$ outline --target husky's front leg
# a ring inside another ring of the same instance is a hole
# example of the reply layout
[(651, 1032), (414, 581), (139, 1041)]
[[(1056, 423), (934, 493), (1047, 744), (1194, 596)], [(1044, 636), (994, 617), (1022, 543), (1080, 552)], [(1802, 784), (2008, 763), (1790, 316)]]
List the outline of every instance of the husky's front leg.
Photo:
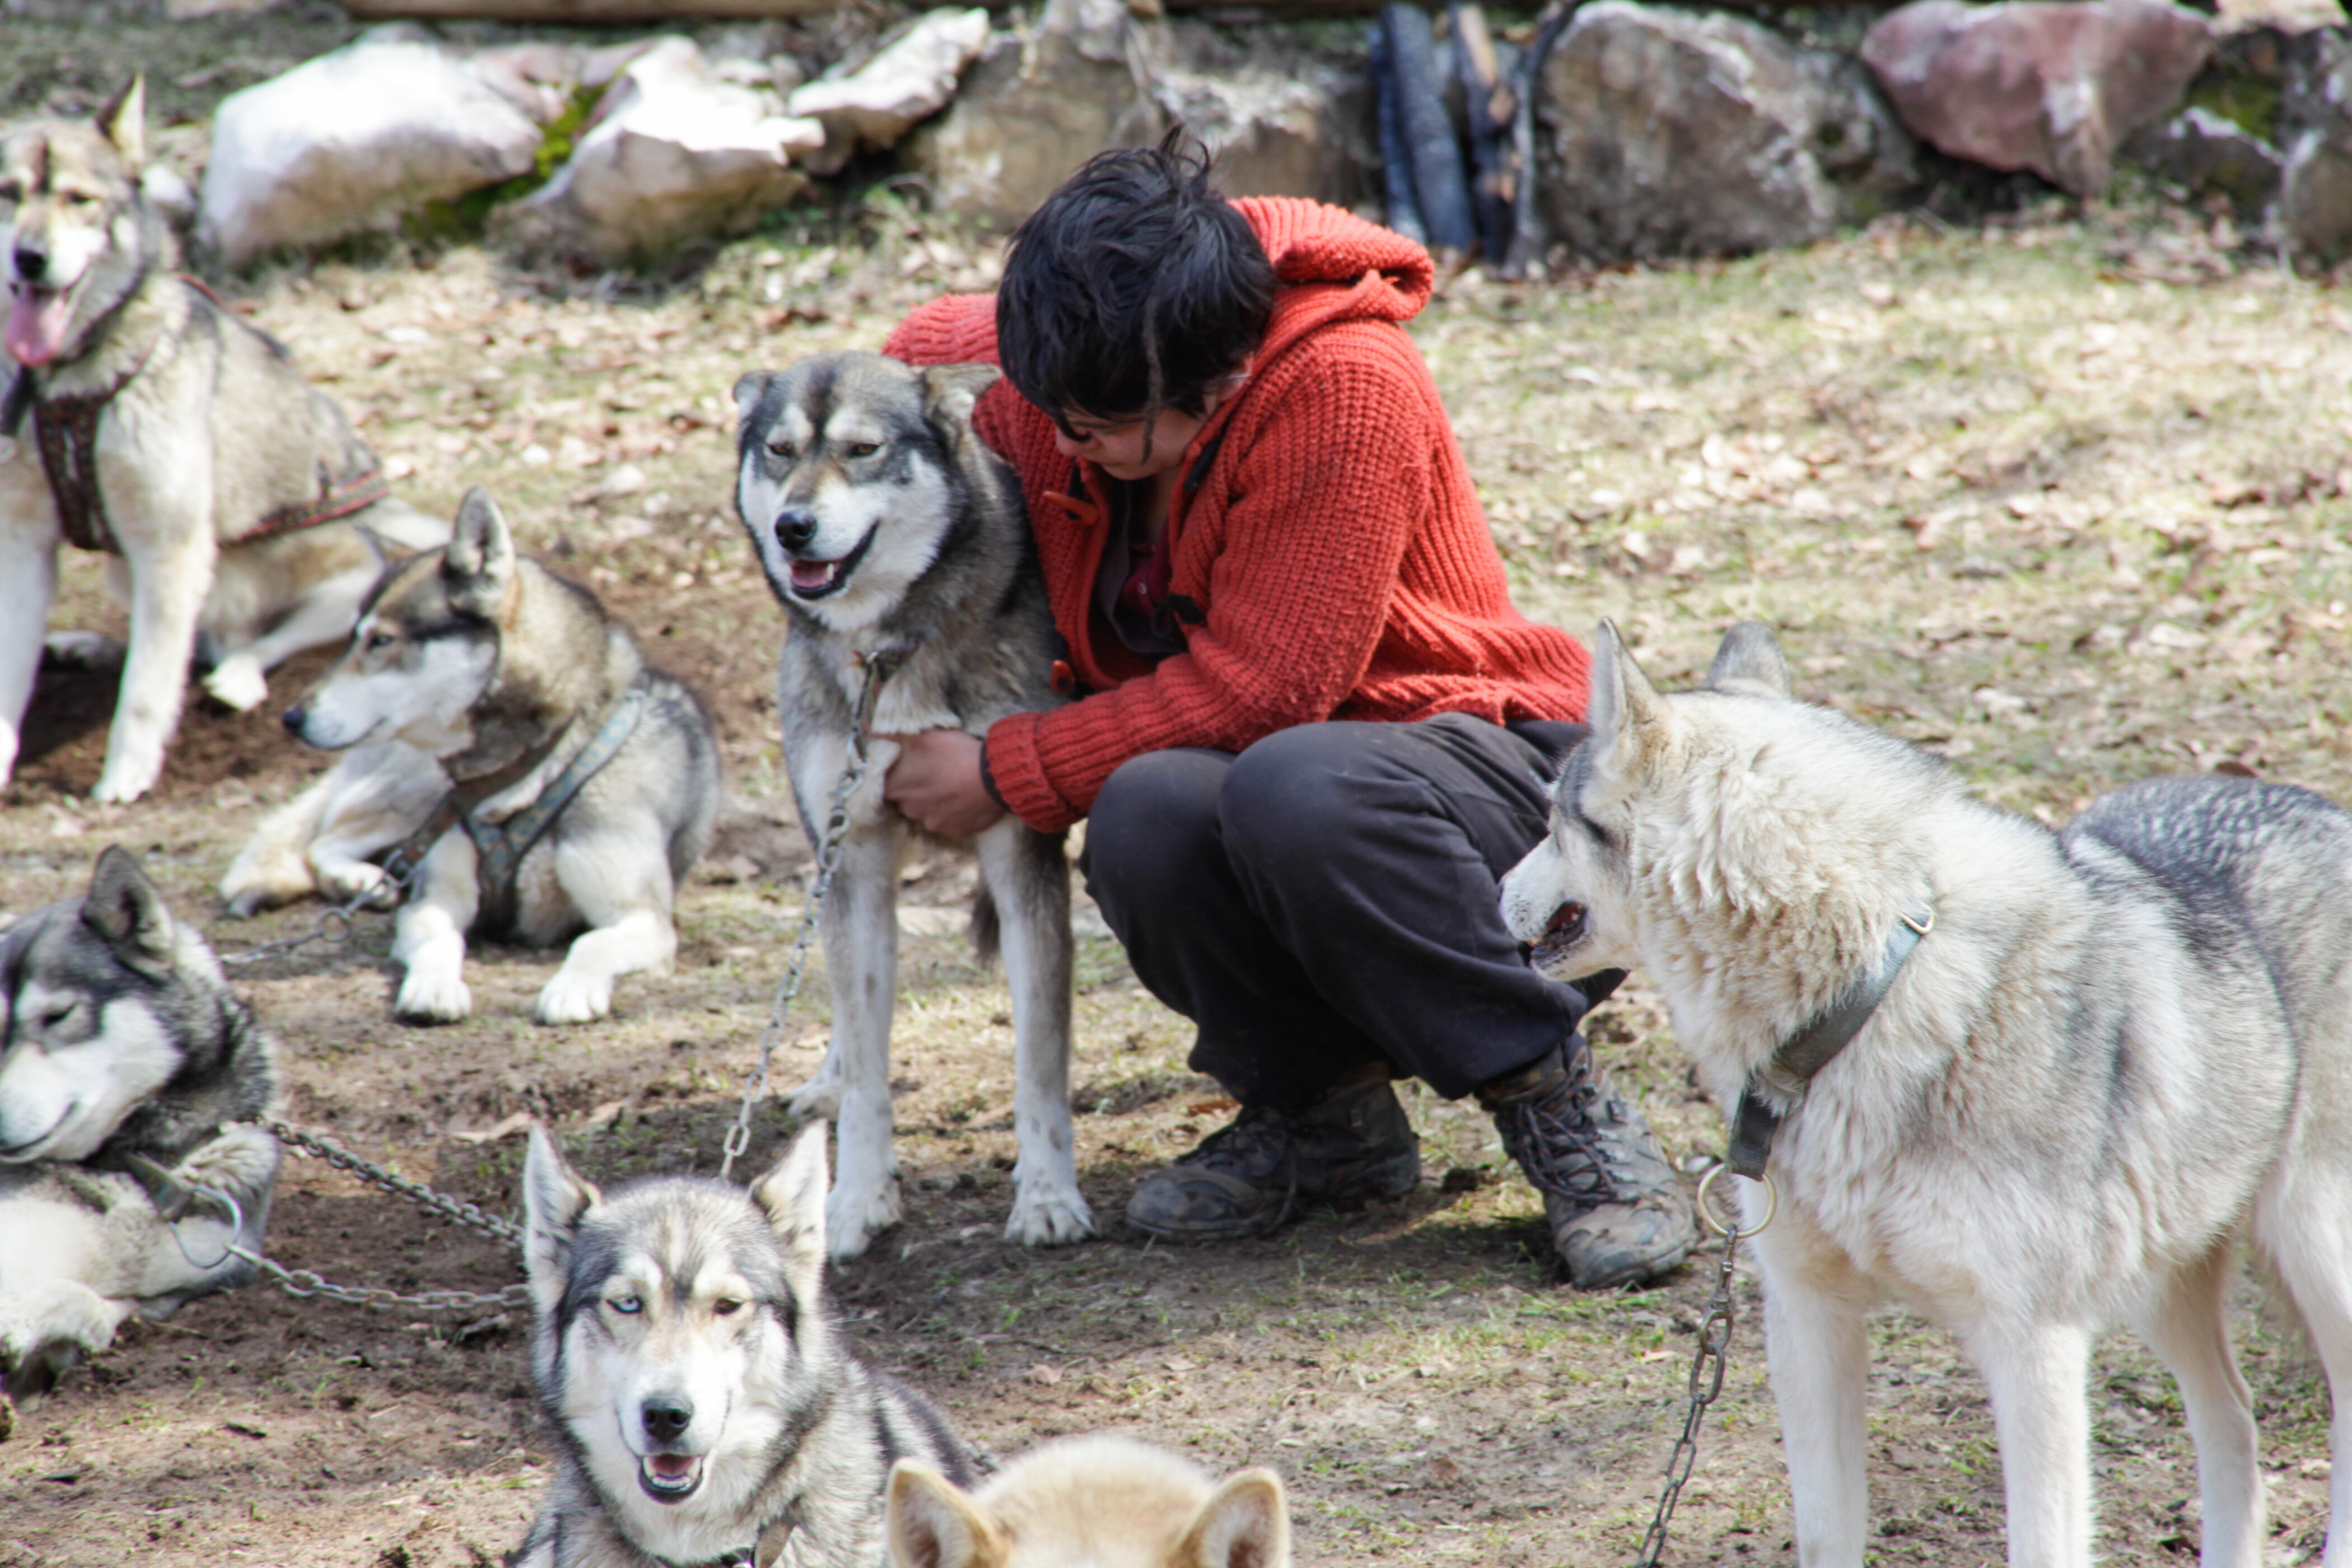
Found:
[(293, 655), (312, 647), (347, 637), (357, 620), (361, 605), (382, 574), (373, 562), (346, 572), (311, 587), (270, 629), (243, 646), (226, 651), (204, 679), (205, 689), (215, 699), (236, 711), (247, 711), (259, 704), (268, 695), (267, 673)]
[(396, 1016), (405, 1022), (432, 1024), (459, 1021), (470, 1013), (470, 993), (461, 974), (467, 933), (478, 910), (478, 853), (462, 829), (445, 834), (425, 858), (415, 892), (397, 912), (393, 957), (406, 967), (394, 1004)]
[[(534, 1009), (538, 1022), (549, 1025), (578, 1024), (602, 1017), (610, 1013), (614, 983), (622, 974), (646, 970), (666, 970), (675, 957), (677, 940), (671, 914), (673, 893), (666, 846), (657, 832), (637, 835), (637, 843), (620, 834), (561, 842), (555, 848), (557, 881), (591, 929), (574, 941), (561, 969), (542, 988)], [(616, 882), (615, 871), (634, 872), (629, 883)]]
[(216, 555), (208, 507), (184, 508), (189, 516), (152, 519), (151, 528), (121, 538), (132, 582), (128, 651), (104, 768), (92, 797), (100, 802), (126, 803), (142, 796), (161, 773), (166, 747), (179, 718), (200, 615), (212, 583)]
[(77, 1279), (50, 1278), (24, 1291), (0, 1298), (0, 1394), (18, 1402), (45, 1394), (59, 1376), (82, 1359), (110, 1348), (116, 1330), (131, 1310), (131, 1302), (104, 1298)]
[(851, 826), (826, 898), (822, 926), (835, 1020), (826, 1061), (838, 1081), (836, 1170), (825, 1213), (831, 1256), (843, 1259), (863, 1254), (874, 1236), (898, 1222), (901, 1213), (889, 1087), (888, 1041), (894, 1006), (898, 933), (895, 910), (896, 879), (901, 830), (895, 816)]
[[(1822, 1247), (1786, 1257), (1788, 1237), (1769, 1232), (1750, 1244), (1764, 1274), (1764, 1325), (1769, 1375), (1782, 1428), (1793, 1502), (1799, 1562), (1805, 1568), (1862, 1568), (1867, 1538), (1866, 1413), (1867, 1342), (1864, 1318), (1871, 1291)], [(1793, 1216), (1783, 1216), (1783, 1225), (1794, 1229)]]
[[(44, 629), (58, 582), (58, 530), (52, 520), (35, 526), (20, 517), (0, 521), (0, 786), (8, 783), (20, 748), (21, 726), (31, 698), (44, 647)], [(26, 505), (25, 500), (0, 492), (0, 500)]]
[(1014, 1118), (1019, 1152), (1013, 1175), (1015, 1201), (1005, 1229), (1006, 1238), (1032, 1246), (1065, 1245), (1095, 1234), (1094, 1221), (1077, 1185), (1068, 1090), (1072, 1004), (1072, 946), (1068, 868), (1058, 840), (1034, 832), (1009, 815), (975, 841), (982, 873), (1001, 918), (1003, 959), (1012, 996), (1016, 1057)]
[(2011, 1568), (2087, 1568), (2092, 1561), (2093, 1514), (2085, 1376), (2091, 1336), (2078, 1326), (2043, 1321), (1994, 1321), (1964, 1336), (1964, 1343), (1985, 1378), (1994, 1417), (2003, 1474)]

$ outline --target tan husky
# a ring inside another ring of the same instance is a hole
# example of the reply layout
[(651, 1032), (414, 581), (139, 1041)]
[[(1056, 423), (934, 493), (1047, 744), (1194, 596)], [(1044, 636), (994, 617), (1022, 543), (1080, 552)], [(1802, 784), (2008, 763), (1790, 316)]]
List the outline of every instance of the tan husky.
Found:
[(169, 231), (142, 192), (143, 89), (137, 79), (95, 122), (37, 120), (0, 134), (0, 279), (9, 289), (0, 396), (0, 785), (9, 778), (40, 658), (61, 542), (110, 553), (110, 584), (131, 609), (127, 648), (87, 633), (51, 640), (55, 658), (126, 662), (97, 799), (127, 802), (147, 792), (160, 773), (192, 659), (209, 666), (205, 690), (233, 710), (251, 710), (267, 697), (267, 671), (297, 651), (347, 636), (362, 601), (390, 558), (446, 541), (446, 523), (388, 498), (375, 458), (332, 402), (308, 384), (281, 346), (174, 271)]
[(1249, 1468), (1217, 1482), (1187, 1459), (1141, 1443), (1114, 1436), (1087, 1436), (1054, 1442), (1018, 1457), (976, 1493), (968, 1493), (918, 1460), (900, 1460), (891, 1471), (887, 1501), (888, 1542), (896, 1568), (1289, 1568), (1290, 1550), (1286, 1493), (1279, 1477), (1269, 1468)]

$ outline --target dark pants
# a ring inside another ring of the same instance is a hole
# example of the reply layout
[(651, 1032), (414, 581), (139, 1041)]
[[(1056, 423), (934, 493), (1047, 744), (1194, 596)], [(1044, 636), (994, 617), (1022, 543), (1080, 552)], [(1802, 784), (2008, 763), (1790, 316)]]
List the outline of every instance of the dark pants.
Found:
[(1119, 767), (1094, 804), (1080, 865), (1090, 890), (1149, 991), (1199, 1026), (1192, 1067), (1217, 1078), (1242, 1103), (1300, 1110), (1351, 1070), (1380, 1059), (1452, 1099), (1570, 1042), (1581, 1016), (1618, 978), (1596, 977), (1580, 989), (1547, 981), (1528, 970), (1498, 910), (1498, 880), (1546, 831), (1549, 775), (1587, 732), (1582, 725), (1530, 721), (1505, 727), (1450, 714), (1419, 723), (1328, 722), (1281, 731), (1237, 754), (1198, 749), (1143, 753)]

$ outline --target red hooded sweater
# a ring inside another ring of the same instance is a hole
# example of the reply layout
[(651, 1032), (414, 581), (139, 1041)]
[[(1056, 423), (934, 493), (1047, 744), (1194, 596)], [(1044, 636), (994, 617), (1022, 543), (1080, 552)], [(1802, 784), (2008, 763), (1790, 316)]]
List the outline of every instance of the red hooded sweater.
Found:
[[(1402, 325), (1429, 300), (1434, 268), (1423, 247), (1335, 208), (1297, 198), (1238, 200), (1283, 283), (1246, 383), (1221, 405), (1188, 449), (1168, 525), (1172, 573), (1168, 590), (1200, 607), (1183, 651), (1146, 668), (1092, 607), (1111, 511), (1108, 476), (1056, 452), (1050, 418), (1001, 381), (978, 402), (975, 428), (1019, 473), (1057, 624), (1087, 696), (1058, 710), (1001, 719), (985, 738), (989, 772), (1008, 806), (1033, 827), (1055, 832), (1085, 816), (1111, 772), (1146, 751), (1198, 746), (1236, 752), (1282, 728), (1328, 720), (1413, 721), (1449, 711), (1489, 719), (1580, 719), (1587, 700), (1589, 656), (1571, 637), (1517, 612), (1462, 456), (1426, 366)], [(891, 335), (883, 352), (910, 363), (998, 363), (993, 296), (948, 296), (918, 309)], [(1201, 451), (1223, 435), (1202, 483), (1190, 486)]]

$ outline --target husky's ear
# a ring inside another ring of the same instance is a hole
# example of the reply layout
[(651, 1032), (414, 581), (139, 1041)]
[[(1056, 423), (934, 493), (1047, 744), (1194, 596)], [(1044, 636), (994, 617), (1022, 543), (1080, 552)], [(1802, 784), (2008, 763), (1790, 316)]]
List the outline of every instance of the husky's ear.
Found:
[(974, 1499), (927, 1465), (913, 1459), (899, 1459), (893, 1467), (887, 1482), (886, 1528), (893, 1568), (992, 1568), (1008, 1561), (1010, 1543), (1003, 1529)]
[(1706, 689), (1721, 693), (1787, 699), (1793, 695), (1790, 668), (1771, 628), (1761, 621), (1748, 620), (1737, 623), (1724, 637), (1705, 680)]
[(98, 128), (126, 162), (134, 168), (145, 163), (144, 131), (144, 74), (135, 74), (119, 94), (101, 109), (97, 118)]
[(461, 503), (441, 569), (445, 587), (455, 608), (492, 621), (501, 617), (516, 576), (516, 557), (511, 534), (498, 505), (484, 487), (477, 486), (469, 489)]
[(568, 1286), (570, 1266), (582, 1216), (602, 1199), (597, 1188), (577, 1174), (563, 1159), (551, 1132), (536, 1121), (530, 1125), (523, 1176), (526, 1268), (536, 1306), (542, 1316), (553, 1313), (561, 1304)]
[(1289, 1568), (1290, 1550), (1286, 1496), (1280, 1478), (1270, 1468), (1253, 1468), (1228, 1477), (1201, 1506), (1169, 1561), (1172, 1568)]
[(1643, 731), (1664, 719), (1664, 704), (1623, 645), (1612, 622), (1603, 619), (1593, 644), (1588, 721), (1596, 740), (1622, 757), (1633, 754), (1619, 749), (1630, 742), (1639, 745)]
[(174, 922), (162, 897), (133, 855), (119, 846), (110, 846), (99, 856), (80, 918), (125, 963), (141, 973), (158, 978), (169, 973), (174, 937)]
[(738, 421), (740, 426), (770, 387), (782, 378), (783, 373), (768, 370), (748, 372), (734, 384), (731, 394)]
[(923, 410), (926, 419), (936, 426), (960, 428), (968, 426), (978, 398), (1001, 377), (1001, 371), (995, 366), (974, 363), (931, 366), (919, 373)]
[(816, 1300), (826, 1253), (824, 1212), (827, 1189), (827, 1123), (818, 1120), (803, 1131), (779, 1163), (751, 1187), (751, 1196), (786, 1248), (788, 1279), (796, 1295), (804, 1302)]

